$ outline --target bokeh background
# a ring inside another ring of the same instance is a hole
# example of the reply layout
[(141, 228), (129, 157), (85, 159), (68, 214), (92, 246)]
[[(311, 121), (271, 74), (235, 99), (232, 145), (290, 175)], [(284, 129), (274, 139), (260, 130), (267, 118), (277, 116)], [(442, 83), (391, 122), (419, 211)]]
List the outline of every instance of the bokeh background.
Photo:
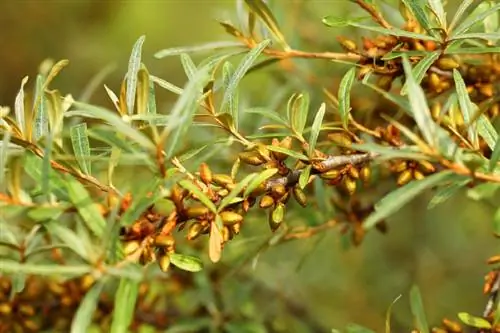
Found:
[[(350, 321), (362, 324), (379, 332), (383, 330), (386, 309), (399, 294), (404, 295), (393, 308), (394, 332), (408, 332), (411, 324), (408, 297), (409, 286), (416, 283), (421, 289), (430, 322), (436, 323), (444, 316), (455, 318), (458, 311), (480, 315), (487, 299), (482, 294), (483, 275), (488, 271), (484, 260), (499, 250), (499, 242), (490, 235), (494, 205), (475, 203), (464, 193), (432, 210), (426, 208), (431, 194), (423, 196), (388, 220), (390, 231), (386, 236), (371, 232), (360, 248), (342, 249), (337, 231), (331, 231), (320, 238), (292, 242), (270, 249), (261, 255), (255, 268), (245, 267), (247, 279), (229, 277), (227, 282), (235, 294), (249, 281), (263, 285), (279, 297), (255, 293), (253, 301), (258, 312), (280, 307), (286, 312), (290, 303), (302, 310), (295, 320), (306, 323), (314, 322), (319, 326), (299, 329), (309, 331), (341, 328)], [(231, 0), (139, 0), (121, 1), (89, 0), (2, 0), (0, 4), (0, 104), (12, 106), (22, 78), (27, 74), (33, 79), (43, 59), (70, 59), (70, 64), (52, 85), (78, 99), (86, 90), (93, 77), (104, 70), (108, 73), (103, 82), (117, 92), (125, 71), (132, 44), (141, 35), (147, 35), (143, 50), (143, 60), (151, 73), (182, 86), (186, 79), (178, 57), (156, 60), (152, 54), (163, 48), (230, 39), (216, 21), (236, 18), (236, 2)], [(329, 29), (321, 24), (323, 15), (351, 15), (357, 9), (344, 0), (277, 0), (269, 1), (283, 27), (285, 34), (294, 47), (317, 51), (338, 49), (335, 38), (338, 33), (348, 34), (354, 38), (361, 36), (359, 31), (349, 32)], [(254, 105), (271, 98), (282, 80), (294, 80), (285, 73), (277, 79), (264, 75), (247, 78), (242, 89), (247, 96), (246, 104)], [(334, 89), (343, 67), (334, 63), (310, 61), (314, 64), (299, 62), (300, 67), (320, 78), (325, 87)], [(224, 262), (228, 265), (237, 257), (253, 251), (252, 242), (241, 241), (229, 244)], [(101, 85), (90, 95), (90, 101), (112, 107)], [(159, 104), (165, 111), (175, 97), (167, 92), (158, 92)], [(255, 223), (265, 225), (264, 217), (255, 217)], [(360, 97), (359, 104), (366, 104), (365, 97)], [(453, 13), (454, 2), (450, 0), (450, 8)], [(307, 219), (309, 215), (303, 214), (301, 218)]]

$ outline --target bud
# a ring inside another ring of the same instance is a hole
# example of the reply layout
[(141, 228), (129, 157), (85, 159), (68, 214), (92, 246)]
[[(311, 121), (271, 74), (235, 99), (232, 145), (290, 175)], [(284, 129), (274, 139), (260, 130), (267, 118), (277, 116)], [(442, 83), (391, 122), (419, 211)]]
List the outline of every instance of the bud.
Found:
[(428, 161), (424, 160), (418, 162), (418, 166), (421, 171), (425, 173), (432, 173), (436, 170), (433, 164)]
[(139, 249), (140, 245), (141, 244), (137, 241), (128, 241), (130, 242), (126, 242), (124, 246), (124, 253), (127, 257), (133, 254)]
[(295, 186), (294, 185), (293, 190), (294, 197), (299, 204), (303, 207), (306, 207), (307, 205), (307, 197), (305, 194), (299, 186)]
[(266, 195), (262, 196), (259, 203), (259, 207), (262, 208), (266, 208), (271, 207), (274, 203), (274, 199), (269, 195)]
[(462, 327), (456, 322), (450, 320), (446, 318), (444, 318), (442, 322), (443, 326), (445, 327), (447, 331), (454, 333), (461, 333), (462, 331)]
[(366, 231), (365, 230), (362, 226), (361, 224), (356, 224), (353, 229), (352, 236), (352, 240), (354, 245), (357, 246), (361, 245), (362, 242), (365, 236)]
[(155, 237), (154, 242), (155, 246), (163, 247), (167, 247), (166, 248), (174, 246), (175, 242), (174, 238), (170, 235), (164, 235), (160, 234)]
[(437, 60), (436, 64), (439, 69), (447, 71), (450, 71), (459, 67), (459, 63), (452, 58), (448, 57), (444, 57)]
[(35, 332), (40, 330), (40, 325), (33, 320), (24, 320), (23, 322), (23, 326), (29, 331), (35, 331)]
[(230, 229), (226, 226), (224, 226), (224, 228), (222, 230), (222, 238), (224, 242), (227, 242), (232, 239), (232, 234)]
[(392, 88), (391, 87), (394, 80), (394, 76), (390, 75), (382, 75), (378, 77), (376, 83), (377, 87), (386, 91), (388, 91)]
[(277, 184), (272, 187), (272, 192), (276, 194), (279, 197), (283, 196), (287, 191), (285, 186), (282, 184)]
[(241, 229), (241, 223), (236, 223), (234, 224), (228, 227), (232, 228), (231, 229), (231, 230), (234, 235), (238, 235), (240, 233)]
[(162, 272), (167, 272), (170, 266), (171, 260), (170, 262), (170, 257), (167, 255), (163, 255), (159, 258), (158, 263), (158, 264)]
[(350, 136), (344, 133), (331, 133), (327, 135), (328, 139), (340, 146), (345, 147), (350, 147), (352, 144), (352, 140)]
[(431, 110), (431, 114), (434, 120), (440, 119), (441, 113), (442, 108), (441, 103), (437, 102), (433, 104), (432, 103)]
[(0, 314), (4, 316), (7, 316), (11, 314), (12, 312), (12, 306), (8, 303), (0, 303)]
[(229, 225), (237, 223), (242, 222), (243, 218), (243, 216), (235, 212), (231, 211), (224, 211), (220, 213), (220, 216), (222, 220), (225, 225)]
[[(292, 145), (292, 138), (289, 136), (287, 136), (280, 142), (276, 145), (282, 148), (289, 149), (287, 150), (291, 149)], [(273, 156), (279, 161), (284, 161), (286, 158), (287, 160), (288, 155), (280, 152), (272, 152)]]
[(249, 152), (242, 152), (238, 155), (241, 161), (245, 163), (250, 165), (257, 166), (261, 165), (265, 162), (259, 154), (255, 152), (251, 151)]
[(338, 36), (337, 39), (342, 47), (347, 51), (350, 52), (357, 52), (357, 46), (355, 42), (351, 40), (344, 37)]
[(493, 256), (489, 258), (488, 257), (487, 263), (488, 265), (492, 265), (495, 264), (500, 263), (500, 255), (497, 255)]
[(365, 165), (365, 166), (362, 167), (360, 171), (360, 177), (363, 182), (367, 183), (370, 181), (371, 175), (371, 171), (370, 167)]
[(343, 185), (346, 191), (351, 195), (352, 195), (355, 193), (356, 189), (356, 181), (353, 179), (347, 176), (346, 176), (344, 177), (343, 178)]
[(200, 235), (203, 228), (203, 226), (199, 223), (196, 222), (192, 224), (191, 225), (188, 230), (187, 237), (188, 240), (193, 240), (197, 238)]
[(411, 181), (413, 177), (412, 174), (412, 170), (408, 169), (405, 170), (399, 174), (397, 181), (398, 186), (402, 186), (406, 184)]
[(340, 171), (338, 170), (333, 169), (331, 170), (330, 170), (320, 174), (320, 177), (327, 180), (336, 179), (340, 176)]
[(269, 219), (269, 225), (272, 231), (275, 231), (281, 224), (284, 218), (285, 208), (284, 204), (280, 203), (278, 203), (274, 209), (270, 212)]
[(435, 73), (433, 72), (429, 74), (428, 81), (429, 85), (432, 90), (437, 90), (440, 86), (441, 81), (440, 77)]
[(193, 205), (195, 206), (188, 207), (185, 212), (186, 212), (186, 216), (190, 219), (193, 218), (197, 218), (208, 213), (209, 213), (209, 209), (206, 207), (202, 205)]
[(212, 178), (213, 182), (218, 185), (224, 187), (229, 184), (233, 184), (233, 180), (229, 175), (223, 174), (216, 174), (212, 176)]
[(19, 304), (17, 310), (20, 314), (31, 317), (35, 315), (35, 310), (33, 307), (33, 306), (26, 304)]
[(93, 285), (95, 281), (94, 277), (90, 274), (86, 274), (81, 278), (80, 283), (81, 287), (83, 290), (87, 290)]
[(351, 165), (348, 170), (348, 173), (350, 177), (354, 179), (358, 179), (360, 175), (359, 176), (359, 172), (357, 168)]
[(494, 87), (492, 83), (486, 83), (488, 84), (483, 84), (479, 86), (479, 92), (483, 95), (489, 98), (490, 97), (491, 97), (495, 94)]
[(405, 161), (399, 161), (401, 162), (397, 162), (394, 168), (394, 171), (397, 172), (402, 172), (408, 168), (408, 163)]
[(207, 185), (211, 183), (212, 183), (212, 173), (209, 167), (206, 163), (203, 162), (200, 166), (199, 173), (200, 171), (200, 176), (203, 182)]

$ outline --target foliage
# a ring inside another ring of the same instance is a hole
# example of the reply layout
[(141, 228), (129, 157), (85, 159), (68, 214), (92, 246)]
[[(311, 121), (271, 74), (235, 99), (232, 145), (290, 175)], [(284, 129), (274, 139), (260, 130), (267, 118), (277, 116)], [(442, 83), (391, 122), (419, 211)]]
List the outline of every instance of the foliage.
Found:
[[(246, 2), (245, 16), (238, 26), (228, 22), (219, 22), (236, 41), (157, 51), (156, 57), (179, 56), (188, 80), (183, 88), (150, 74), (142, 59), (143, 35), (134, 44), (119, 93), (104, 87), (115, 109), (84, 103), (49, 87), (69, 61), (65, 60), (41, 67), (32, 92), (25, 93), (28, 77), (23, 80), (13, 108), (0, 108), (1, 146), (0, 154), (1, 256), (0, 331), (38, 331), (54, 328), (84, 333), (93, 329), (115, 332), (150, 329), (181, 331), (223, 330), (229, 332), (277, 330), (269, 317), (249, 324), (250, 317), (236, 311), (225, 313), (219, 308), (217, 271), (203, 273), (205, 252), (213, 263), (219, 262), (234, 238), (243, 237), (248, 224), (259, 223), (250, 212), (264, 211), (271, 232), (258, 253), (270, 247), (337, 229), (343, 239), (358, 247), (373, 228), (387, 233), (386, 219), (426, 190), (434, 191), (429, 206), (442, 203), (462, 189), (473, 192), (476, 200), (491, 200), (500, 184), (500, 140), (494, 123), (499, 113), (498, 80), (500, 74), (498, 13), (500, 6), (492, 2), (464, 1), (449, 22), (442, 1), (402, 1), (399, 9), (405, 25), (397, 28), (388, 22), (376, 1), (351, 0), (369, 16), (348, 18), (324, 17), (322, 22), (330, 27), (351, 26), (366, 32), (360, 45), (350, 38), (337, 37), (343, 52), (311, 52), (295, 49), (282, 31), (273, 11), (262, 0)], [(282, 77), (302, 76), (296, 59), (318, 59), (351, 64), (340, 80), (337, 93), (316, 87), (312, 76), (310, 91), (295, 92), (283, 103), (261, 107), (248, 107), (241, 81), (254, 72), (281, 65)], [(462, 324), (493, 332), (498, 329), (497, 293), (500, 286), (499, 256), (490, 258), (493, 269), (487, 274), (484, 292), (490, 296), (482, 315), (458, 314)], [(358, 111), (354, 101), (368, 87), (390, 102), (390, 109), (367, 117)], [(170, 293), (182, 294), (195, 284), (205, 286), (210, 292), (187, 304), (167, 303), (161, 296)], [(430, 332), (418, 287), (409, 292), (417, 332)], [(163, 88), (179, 96), (167, 115), (157, 111), (156, 89)], [(148, 180), (120, 184), (117, 174), (138, 166), (148, 171)], [(317, 225), (312, 220), (298, 226), (295, 216), (302, 209), (319, 209), (325, 213)], [(391, 182), (391, 191), (375, 199), (362, 194), (384, 182)], [(460, 325), (446, 318), (433, 332), (460, 332)], [(229, 163), (216, 164), (210, 158), (223, 148), (229, 151)], [(213, 53), (197, 64), (190, 55), (204, 50)], [(500, 207), (496, 210), (493, 233), (500, 236)], [(214, 141), (198, 145), (190, 136), (194, 133)], [(359, 325), (350, 325), (347, 332), (370, 332)], [(175, 320), (179, 313), (189, 313), (190, 321)], [(263, 121), (264, 125), (254, 129), (255, 119)], [(390, 332), (389, 314), (386, 327)]]

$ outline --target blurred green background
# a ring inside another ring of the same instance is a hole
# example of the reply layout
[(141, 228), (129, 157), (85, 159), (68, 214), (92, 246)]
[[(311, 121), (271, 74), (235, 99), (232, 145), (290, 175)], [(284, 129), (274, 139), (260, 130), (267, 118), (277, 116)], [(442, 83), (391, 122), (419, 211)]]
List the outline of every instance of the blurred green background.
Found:
[[(262, 255), (254, 271), (248, 266), (247, 273), (252, 279), (283, 296), (271, 299), (257, 293), (254, 300), (258, 311), (266, 311), (271, 308), (284, 308), (287, 303), (294, 304), (305, 310), (309, 321), (317, 322), (326, 333), (329, 328), (340, 328), (350, 321), (362, 324), (379, 332), (383, 330), (387, 306), (399, 295), (404, 296), (393, 308), (394, 332), (408, 332), (411, 321), (408, 304), (408, 290), (415, 282), (421, 288), (430, 322), (436, 323), (444, 316), (455, 318), (458, 311), (480, 315), (487, 299), (482, 294), (483, 275), (488, 271), (484, 260), (499, 250), (498, 242), (491, 234), (493, 206), (475, 203), (463, 194), (432, 210), (427, 210), (427, 198), (422, 197), (389, 221), (390, 231), (385, 237), (372, 231), (361, 247), (342, 250), (337, 231), (329, 231), (319, 243), (317, 238), (292, 242), (269, 250)], [(34, 77), (41, 62), (46, 58), (70, 60), (70, 64), (52, 86), (79, 99), (93, 77), (109, 65), (115, 68), (103, 81), (117, 92), (126, 69), (131, 47), (140, 34), (147, 35), (143, 50), (143, 60), (152, 74), (182, 86), (186, 79), (178, 58), (154, 59), (153, 54), (163, 48), (229, 39), (215, 19), (234, 19), (236, 15), (235, 1), (168, 0), (117, 1), (80, 0), (6, 0), (0, 2), (2, 21), (0, 28), (0, 104), (12, 106), (22, 78), (26, 75)], [(271, 2), (271, 7), (279, 11), (276, 16), (283, 22), (283, 29), (294, 47), (317, 51), (335, 48), (336, 31), (321, 25), (321, 17), (328, 14), (346, 15), (356, 9), (344, 0), (314, 0), (304, 1), (282, 0)], [(251, 105), (271, 97), (279, 83), (260, 77), (249, 78), (250, 82), (262, 82), (257, 86), (246, 83), (242, 86), (249, 91), (247, 103)], [(333, 84), (338, 78), (340, 65), (313, 62), (315, 67), (305, 67), (328, 84)], [(229, 265), (232, 259), (252, 249), (236, 243), (227, 245), (224, 261)], [(101, 84), (89, 100), (112, 108)], [(160, 92), (158, 96), (164, 111), (175, 97), (167, 92)], [(229, 283), (236, 292), (248, 281), (235, 279)], [(359, 32), (351, 32), (353, 37), (361, 36)], [(286, 17), (294, 17), (294, 21), (287, 21)], [(303, 42), (309, 38), (315, 43)]]

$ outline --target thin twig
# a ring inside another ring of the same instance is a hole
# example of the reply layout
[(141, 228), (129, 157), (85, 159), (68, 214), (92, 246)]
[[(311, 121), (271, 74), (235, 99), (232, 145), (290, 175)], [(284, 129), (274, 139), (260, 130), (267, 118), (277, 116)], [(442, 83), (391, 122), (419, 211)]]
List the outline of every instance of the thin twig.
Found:
[(373, 6), (367, 3), (363, 0), (355, 0), (355, 1), (359, 6), (370, 14), (375, 21), (383, 27), (387, 29), (392, 29), (392, 26), (382, 17), (381, 13), (376, 10)]

